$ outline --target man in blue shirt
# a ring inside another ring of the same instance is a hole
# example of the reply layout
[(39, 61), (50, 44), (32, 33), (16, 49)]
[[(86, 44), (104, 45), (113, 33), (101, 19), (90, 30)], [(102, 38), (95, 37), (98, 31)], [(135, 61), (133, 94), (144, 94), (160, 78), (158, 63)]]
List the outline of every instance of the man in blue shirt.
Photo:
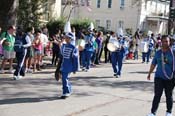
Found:
[(173, 78), (174, 72), (174, 63), (175, 61), (173, 52), (170, 47), (170, 38), (167, 36), (162, 36), (161, 40), (162, 44), (162, 48), (156, 52), (151, 64), (150, 69), (147, 78), (149, 81), (151, 77), (151, 74), (155, 68), (156, 67), (154, 82), (154, 98), (152, 103), (151, 114), (147, 115), (150, 116), (155, 116), (158, 108), (163, 91), (163, 90), (165, 91), (166, 99), (166, 103), (167, 107), (166, 116), (172, 116), (171, 111), (172, 113), (173, 101), (173, 95), (172, 97), (174, 86), (174, 76)]

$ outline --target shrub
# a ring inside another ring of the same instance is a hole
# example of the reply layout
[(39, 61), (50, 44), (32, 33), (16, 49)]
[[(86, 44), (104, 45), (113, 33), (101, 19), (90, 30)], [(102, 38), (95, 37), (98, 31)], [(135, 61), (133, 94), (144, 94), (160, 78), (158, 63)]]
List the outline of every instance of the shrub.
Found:
[[(64, 31), (64, 26), (66, 22), (67, 21), (63, 18), (61, 18), (57, 20), (51, 20), (51, 21), (47, 23), (47, 27), (49, 31), (49, 34), (55, 34), (58, 29), (62, 31)], [(76, 30), (77, 31), (84, 29), (88, 29), (90, 25), (91, 22), (93, 22), (87, 19), (78, 19), (76, 20), (72, 20), (71, 23), (71, 27), (74, 27)]]

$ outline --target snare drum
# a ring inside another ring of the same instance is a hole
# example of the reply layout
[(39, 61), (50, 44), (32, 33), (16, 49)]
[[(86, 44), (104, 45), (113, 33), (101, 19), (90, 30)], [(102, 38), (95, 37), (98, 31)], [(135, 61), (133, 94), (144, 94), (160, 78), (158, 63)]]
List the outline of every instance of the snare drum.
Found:
[(107, 45), (108, 50), (112, 52), (116, 51), (116, 50), (120, 49), (120, 45), (118, 41), (112, 41), (114, 42), (109, 42)]
[(83, 51), (85, 47), (85, 40), (81, 40), (79, 45), (78, 46), (79, 51)]

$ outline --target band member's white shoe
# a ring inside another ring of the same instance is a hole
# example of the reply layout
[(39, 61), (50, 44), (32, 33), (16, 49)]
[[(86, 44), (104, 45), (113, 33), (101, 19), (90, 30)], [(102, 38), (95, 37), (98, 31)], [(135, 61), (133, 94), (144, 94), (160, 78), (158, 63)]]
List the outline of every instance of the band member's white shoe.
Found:
[(168, 112), (167, 112), (165, 116), (172, 116), (172, 114)]

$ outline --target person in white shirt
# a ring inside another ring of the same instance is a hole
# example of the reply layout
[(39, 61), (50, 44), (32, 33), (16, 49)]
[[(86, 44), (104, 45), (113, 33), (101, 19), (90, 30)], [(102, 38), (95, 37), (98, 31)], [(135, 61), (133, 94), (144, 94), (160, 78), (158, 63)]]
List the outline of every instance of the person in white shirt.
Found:
[(45, 56), (45, 49), (48, 43), (48, 39), (47, 35), (46, 35), (42, 33), (41, 32), (40, 37), (42, 45), (42, 57), (40, 62), (41, 62), (40, 64), (42, 65), (42, 61), (44, 56)]

